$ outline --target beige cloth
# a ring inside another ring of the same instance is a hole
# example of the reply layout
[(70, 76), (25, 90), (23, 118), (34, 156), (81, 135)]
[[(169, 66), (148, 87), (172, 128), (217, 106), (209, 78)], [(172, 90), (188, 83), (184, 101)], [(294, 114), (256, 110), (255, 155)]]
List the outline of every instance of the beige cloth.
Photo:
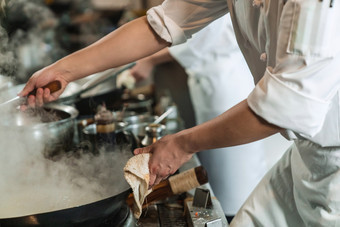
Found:
[(133, 210), (134, 216), (138, 219), (142, 212), (142, 205), (146, 197), (152, 190), (148, 190), (149, 186), (149, 181), (150, 177), (148, 164), (151, 154), (148, 153), (144, 154), (140, 154), (130, 158), (124, 168), (124, 176), (127, 181), (132, 188), (135, 202), (134, 203)]

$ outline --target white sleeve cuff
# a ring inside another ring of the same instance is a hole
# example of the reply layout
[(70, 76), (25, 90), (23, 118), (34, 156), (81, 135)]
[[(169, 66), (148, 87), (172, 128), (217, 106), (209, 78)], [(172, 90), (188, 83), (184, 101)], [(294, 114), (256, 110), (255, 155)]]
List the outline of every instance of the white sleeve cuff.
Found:
[(329, 102), (328, 102), (308, 96), (292, 89), (272, 75), (268, 68), (267, 69), (263, 78), (262, 78), (248, 97), (248, 105), (255, 113), (263, 118), (268, 122), (283, 128), (288, 129), (301, 134), (312, 137), (318, 133), (322, 127), (329, 107)]
[(187, 40), (183, 31), (173, 20), (166, 16), (163, 9), (161, 5), (159, 6), (154, 7), (147, 11), (147, 18), (150, 25), (159, 36), (166, 41), (173, 44), (174, 45), (183, 43)]

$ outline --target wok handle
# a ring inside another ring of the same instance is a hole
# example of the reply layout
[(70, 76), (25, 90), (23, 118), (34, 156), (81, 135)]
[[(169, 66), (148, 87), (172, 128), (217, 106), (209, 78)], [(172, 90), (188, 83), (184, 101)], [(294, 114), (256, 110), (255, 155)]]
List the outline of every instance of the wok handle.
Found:
[[(61, 89), (62, 85), (61, 87), (61, 82), (57, 80), (56, 80), (54, 81), (53, 81), (42, 87), (43, 89), (48, 88), (50, 91), (50, 93), (53, 93)], [(35, 97), (37, 90), (37, 88), (34, 89), (34, 90), (30, 92), (27, 96), (28, 98), (30, 95), (34, 95)]]
[[(183, 193), (204, 184), (208, 182), (208, 176), (206, 170), (202, 165), (197, 167), (193, 168), (178, 174), (174, 175), (167, 179), (162, 181), (157, 185), (152, 188), (152, 192), (146, 197), (143, 204), (143, 208), (144, 208), (154, 201), (158, 201), (174, 195)], [(134, 202), (134, 198), (133, 193), (130, 193), (126, 201), (129, 206), (133, 207)]]

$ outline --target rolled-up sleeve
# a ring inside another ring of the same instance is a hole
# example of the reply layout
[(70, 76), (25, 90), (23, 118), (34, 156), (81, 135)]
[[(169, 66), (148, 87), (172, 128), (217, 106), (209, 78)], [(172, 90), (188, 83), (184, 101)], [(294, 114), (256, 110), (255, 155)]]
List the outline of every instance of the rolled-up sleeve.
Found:
[[(340, 63), (339, 44), (340, 34), (339, 32), (340, 8), (339, 4), (334, 5), (332, 9), (326, 1), (290, 1), (285, 7), (281, 17), (277, 42), (276, 63), (274, 67), (267, 67), (263, 77), (258, 83), (248, 98), (248, 104), (253, 111), (271, 123), (292, 131), (308, 138), (312, 138), (323, 129), (325, 129), (324, 122), (327, 117), (332, 116), (332, 121), (336, 124), (335, 120), (339, 117), (338, 108), (332, 107), (336, 102), (339, 91), (340, 83), (340, 73), (339, 69)], [(335, 113), (329, 114), (330, 111), (338, 111)]]
[(149, 23), (154, 30), (160, 37), (173, 45), (179, 44), (184, 42), (188, 39), (195, 33), (216, 19), (224, 15), (228, 12), (227, 2), (224, 0), (166, 0), (163, 4), (152, 8), (147, 12), (147, 16)]
[[(248, 103), (251, 109), (257, 114), (271, 123), (292, 131), (310, 139), (320, 132), (320, 130), (325, 129), (324, 123), (326, 118), (330, 116), (337, 118), (332, 121), (334, 122), (339, 117), (338, 108), (332, 107), (336, 102), (339, 91), (340, 83), (340, 47), (339, 43), (340, 35), (339, 31), (340, 11), (340, 7), (338, 3), (332, 7), (325, 1), (289, 1), (284, 8), (279, 25), (275, 66), (266, 68), (265, 74), (248, 97)], [(335, 113), (329, 114), (330, 111), (338, 111)]]
[[(267, 68), (264, 77), (259, 82), (248, 98), (248, 103), (251, 109), (257, 114), (265, 119), (269, 122), (283, 128), (291, 130), (298, 133), (312, 137), (321, 129), (330, 105), (330, 97), (323, 97), (316, 92), (307, 92), (308, 88), (308, 84), (305, 84), (303, 80), (301, 81), (300, 85), (303, 89), (298, 89), (292, 81), (285, 80), (277, 74), (273, 74), (271, 69)], [(320, 89), (329, 89), (330, 92), (333, 88), (333, 84), (327, 84), (329, 85), (324, 87), (325, 83), (320, 83)], [(309, 67), (305, 70), (308, 71)]]

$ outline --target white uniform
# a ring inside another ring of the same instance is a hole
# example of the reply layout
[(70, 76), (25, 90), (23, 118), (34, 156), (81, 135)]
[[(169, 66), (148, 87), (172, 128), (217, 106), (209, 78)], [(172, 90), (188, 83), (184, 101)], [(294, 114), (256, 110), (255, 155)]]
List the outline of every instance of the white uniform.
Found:
[[(188, 75), (188, 84), (192, 102), (194, 107), (197, 125), (216, 117), (246, 98), (254, 87), (254, 81), (238, 46), (235, 38), (229, 14), (218, 19), (194, 35), (192, 39), (183, 44), (175, 46), (169, 49), (170, 53), (185, 69)], [(198, 155), (202, 164), (207, 170), (209, 176), (209, 180), (215, 195), (219, 200), (226, 215), (230, 216), (234, 216), (254, 188), (267, 171), (267, 166), (265, 154), (265, 141), (259, 141), (245, 145), (212, 150), (200, 152)]]
[(201, 28), (230, 10), (236, 36), (239, 44), (257, 84), (248, 98), (248, 104), (253, 111), (271, 123), (287, 129), (286, 137), (296, 140), (294, 145), (260, 183), (235, 217), (230, 226), (338, 226), (340, 222), (340, 93), (340, 73), (338, 69), (340, 62), (340, 29), (340, 2), (331, 0), (253, 0), (175, 0), (168, 0), (158, 7), (151, 9), (148, 13), (148, 20), (157, 33), (166, 40), (175, 44), (183, 42)]

